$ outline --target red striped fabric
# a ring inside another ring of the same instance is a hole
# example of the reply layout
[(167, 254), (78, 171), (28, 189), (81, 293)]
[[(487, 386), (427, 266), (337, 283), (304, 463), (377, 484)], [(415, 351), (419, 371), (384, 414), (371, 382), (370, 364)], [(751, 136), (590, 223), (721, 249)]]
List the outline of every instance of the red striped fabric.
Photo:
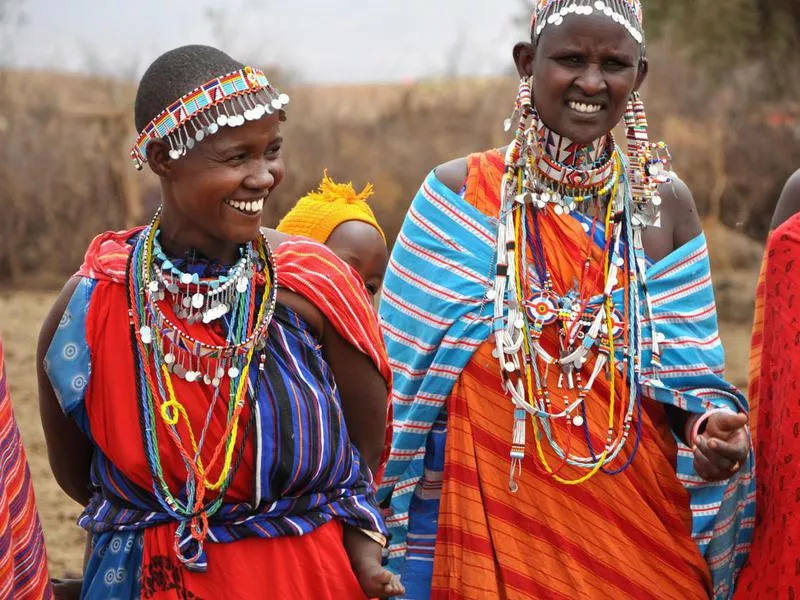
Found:
[(800, 285), (800, 214), (796, 214), (770, 233), (765, 251), (757, 291), (750, 360), (749, 398), (752, 409), (750, 420), (756, 449), (757, 493), (757, 511), (755, 532), (749, 560), (740, 575), (735, 598), (739, 600), (759, 600), (800, 597), (800, 550), (797, 545), (800, 534), (800, 422), (800, 385), (797, 374), (800, 369), (800, 323), (796, 301)]
[(0, 599), (12, 598), (16, 600), (39, 600), (43, 598), (52, 598), (52, 589), (49, 583), (46, 554), (43, 535), (35, 504), (35, 499), (24, 449), (13, 414), (5, 369), (3, 346), (0, 340)]

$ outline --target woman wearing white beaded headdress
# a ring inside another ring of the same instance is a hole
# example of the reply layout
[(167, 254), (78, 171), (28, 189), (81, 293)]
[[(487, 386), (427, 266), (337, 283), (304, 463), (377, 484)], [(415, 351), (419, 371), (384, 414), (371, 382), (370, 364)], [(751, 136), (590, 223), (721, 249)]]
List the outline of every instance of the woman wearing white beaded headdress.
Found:
[[(394, 370), (395, 438), (379, 499), (391, 505), (389, 567), (401, 574), (409, 598), (446, 597), (729, 598), (751, 537), (753, 476), (745, 397), (722, 379), (723, 352), (719, 340), (705, 241), (690, 192), (669, 170), (666, 145), (649, 143), (646, 117), (638, 91), (648, 72), (639, 0), (537, 0), (528, 42), (516, 44), (513, 56), (521, 81), (514, 112), (505, 125), (515, 134), (508, 148), (471, 155), (438, 167), (428, 177), (414, 201), (392, 255), (380, 313)], [(624, 148), (616, 143), (612, 131), (622, 121), (627, 131)]]

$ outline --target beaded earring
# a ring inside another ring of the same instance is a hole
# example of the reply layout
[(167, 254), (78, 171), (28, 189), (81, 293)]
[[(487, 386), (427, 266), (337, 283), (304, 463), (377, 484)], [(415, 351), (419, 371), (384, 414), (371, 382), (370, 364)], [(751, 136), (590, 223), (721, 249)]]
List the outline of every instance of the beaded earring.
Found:
[[(636, 238), (636, 245), (642, 248), (642, 227), (653, 226), (660, 227), (660, 207), (662, 200), (659, 191), (659, 186), (670, 181), (671, 168), (669, 150), (664, 142), (650, 143), (648, 133), (648, 124), (643, 102), (638, 91), (634, 91), (627, 104), (623, 119), (625, 124), (629, 164), (629, 178), (633, 200), (632, 224), (637, 227)], [(652, 304), (649, 295), (645, 293), (644, 304), (651, 331), (651, 339), (652, 365), (660, 366), (660, 341), (662, 337), (656, 330), (655, 321), (652, 320)], [(639, 268), (643, 273), (646, 268), (643, 262), (643, 252), (639, 257)]]
[(647, 143), (647, 119), (641, 119), (643, 112), (638, 92), (634, 91), (627, 103), (623, 119), (625, 124), (626, 132), (627, 152), (629, 163), (630, 180), (632, 193), (635, 201), (641, 202), (644, 197), (645, 181), (644, 147)]
[(517, 125), (515, 138), (518, 138), (525, 128), (525, 125), (530, 117), (534, 114), (532, 86), (532, 76), (521, 78), (517, 96), (511, 116), (504, 121), (504, 131), (509, 132), (515, 124), (515, 119), (517, 120), (516, 125)]
[(634, 224), (646, 226), (660, 226), (660, 206), (662, 202), (658, 189), (659, 185), (670, 182), (671, 158), (665, 142), (650, 143), (648, 132), (648, 124), (643, 102), (638, 91), (634, 91), (627, 104), (623, 118), (626, 129), (627, 153), (629, 161), (629, 178), (636, 211), (636, 219), (642, 222)]

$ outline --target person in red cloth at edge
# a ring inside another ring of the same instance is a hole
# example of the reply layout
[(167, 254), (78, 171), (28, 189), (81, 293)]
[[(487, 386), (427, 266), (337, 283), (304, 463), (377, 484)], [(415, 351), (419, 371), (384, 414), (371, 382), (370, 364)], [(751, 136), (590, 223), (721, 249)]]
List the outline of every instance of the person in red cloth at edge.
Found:
[[(638, 92), (648, 72), (640, 0), (536, 0), (529, 40), (515, 45), (513, 55), (520, 81), (515, 109), (506, 123), (513, 138), (507, 148), (489, 150), (443, 164), (429, 174), (414, 200), (393, 248), (379, 311), (393, 370), (394, 438), (378, 499), (390, 505), (386, 518), (391, 534), (387, 566), (400, 575), (409, 599), (693, 599), (730, 599), (752, 535), (754, 484), (746, 399), (723, 379), (724, 366), (705, 240), (690, 191), (671, 171), (665, 145), (650, 142), (644, 106)], [(611, 132), (623, 123), (626, 138), (623, 150)]]
[(5, 368), (3, 343), (0, 339), (0, 599), (27, 600), (37, 600), (53, 598), (53, 592), (48, 576), (47, 559), (43, 534), (35, 503), (35, 498), (25, 451), (11, 405), (10, 389)]
[(367, 292), (351, 269), (322, 244), (260, 228), (263, 206), (284, 175), (280, 127), (289, 98), (270, 85), (265, 75), (208, 46), (186, 46), (165, 53), (146, 70), (136, 94), (135, 121), (140, 134), (131, 154), (139, 169), (146, 163), (160, 179), (163, 204), (149, 225), (128, 231), (103, 233), (91, 243), (80, 271), (68, 281), (43, 325), (39, 348), (40, 401), (51, 466), (62, 489), (85, 507), (79, 522), (91, 535), (81, 598), (355, 599), (403, 594), (402, 585), (380, 563), (387, 532), (375, 496), (372, 476), (383, 450), (390, 371)]
[(800, 598), (800, 378), (800, 315), (795, 301), (800, 289), (800, 170), (787, 181), (779, 199), (766, 245), (756, 299), (756, 309), (751, 349), (749, 394), (753, 411), (751, 427), (754, 433), (758, 479), (756, 524), (750, 557), (741, 574), (736, 596), (737, 600), (764, 600), (776, 598)]

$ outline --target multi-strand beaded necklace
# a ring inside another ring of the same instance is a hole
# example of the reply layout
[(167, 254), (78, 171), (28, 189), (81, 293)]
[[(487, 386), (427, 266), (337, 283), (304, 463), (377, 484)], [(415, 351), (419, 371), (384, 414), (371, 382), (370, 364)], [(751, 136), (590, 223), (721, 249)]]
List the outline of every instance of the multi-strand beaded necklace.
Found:
[[(497, 240), (498, 267), (490, 295), (494, 300), (494, 354), (500, 364), (503, 386), (515, 406), (509, 488), (515, 492), (525, 453), (527, 418), (531, 417), (537, 453), (543, 466), (556, 480), (570, 485), (584, 482), (601, 470), (614, 475), (630, 465), (638, 447), (641, 423), (637, 378), (640, 371), (644, 322), (649, 322), (653, 364), (659, 363), (658, 335), (653, 325), (646, 285), (646, 265), (642, 243), (642, 228), (659, 223), (657, 185), (666, 179), (665, 161), (656, 155), (660, 146), (646, 143), (646, 122), (626, 114), (628, 129), (628, 160), (610, 135), (599, 144), (597, 161), (582, 168), (560, 162), (547, 154), (545, 129), (532, 106), (530, 90), (523, 81), (517, 106), (519, 122), (514, 142), (507, 149), (501, 196), (501, 209)], [(569, 290), (556, 290), (549, 268), (553, 261), (541, 236), (541, 221), (545, 218), (573, 218), (571, 212), (579, 210), (588, 241), (580, 279)], [(603, 448), (593, 448), (585, 402), (601, 373), (605, 371), (608, 388), (608, 416)], [(634, 431), (634, 447), (624, 464), (613, 471), (607, 468), (623, 449)], [(582, 454), (573, 452), (573, 428), (578, 430), (588, 449)], [(567, 465), (586, 471), (571, 479), (558, 474)], [(546, 439), (560, 464), (551, 465), (543, 446)], [(542, 345), (543, 336), (555, 341), (558, 351), (554, 354)], [(593, 264), (593, 243), (602, 249), (599, 264)], [(556, 386), (550, 384), (550, 372), (559, 373)], [(627, 388), (627, 397), (618, 405), (617, 395)]]
[[(190, 568), (197, 566), (208, 530), (208, 521), (219, 509), (241, 461), (246, 438), (253, 423), (253, 409), (238, 447), (240, 417), (245, 407), (257, 394), (261, 377), (255, 377), (255, 390), (250, 384), (250, 370), (254, 363), (263, 371), (265, 356), (261, 351), (275, 307), (277, 290), (275, 266), (269, 245), (264, 237), (241, 248), (239, 261), (223, 275), (207, 278), (181, 271), (164, 253), (158, 242), (159, 214), (140, 235), (130, 257), (127, 278), (131, 338), (134, 350), (141, 431), (155, 496), (164, 510), (179, 522), (175, 540), (175, 553)], [(211, 390), (211, 398), (202, 430), (197, 434), (173, 386), (174, 377)], [(186, 478), (182, 491), (175, 493), (171, 490), (164, 474), (159, 446), (159, 425), (165, 427), (185, 466)], [(219, 399), (224, 394), (228, 399), (225, 428), (206, 463), (202, 457), (212, 416)], [(224, 345), (202, 341), (189, 334), (187, 325), (201, 321), (209, 326), (218, 321), (226, 337)], [(212, 499), (206, 500), (206, 492), (216, 492)], [(188, 433), (182, 437), (179, 427)], [(216, 478), (210, 474), (219, 469)], [(167, 307), (175, 316), (168, 316)]]

